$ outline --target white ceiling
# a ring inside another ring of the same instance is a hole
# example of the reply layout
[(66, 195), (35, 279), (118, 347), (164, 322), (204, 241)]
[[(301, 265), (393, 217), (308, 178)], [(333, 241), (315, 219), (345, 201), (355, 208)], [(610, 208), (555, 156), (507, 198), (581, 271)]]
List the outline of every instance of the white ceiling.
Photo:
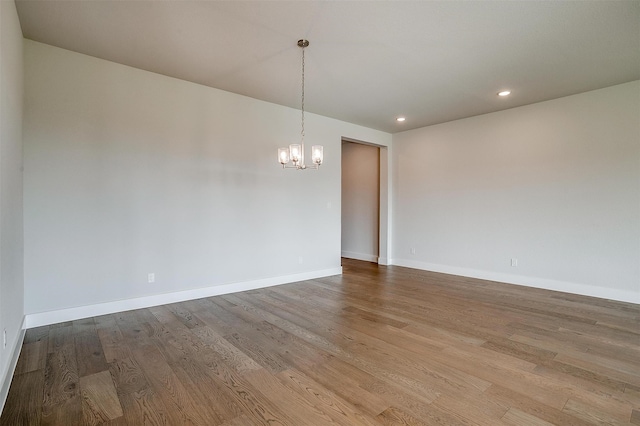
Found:
[[(308, 111), (392, 133), (565, 96), (640, 79), (640, 1), (240, 1), (99, 1), (15, 0), (25, 38), (135, 67), (295, 108), (300, 108), (300, 37), (311, 40), (306, 53), (306, 107)], [(509, 98), (498, 98), (495, 92), (507, 88), (514, 92)], [(404, 124), (394, 122), (399, 114), (408, 117)]]

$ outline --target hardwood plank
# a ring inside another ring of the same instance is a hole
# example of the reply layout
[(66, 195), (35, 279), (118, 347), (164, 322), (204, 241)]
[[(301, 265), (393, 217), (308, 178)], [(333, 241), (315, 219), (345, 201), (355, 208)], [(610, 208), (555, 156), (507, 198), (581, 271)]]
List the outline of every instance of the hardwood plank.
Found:
[(261, 308), (259, 302), (249, 302), (234, 295), (224, 297), (228, 300), (234, 301), (237, 307), (247, 311), (243, 316), (249, 318), (254, 322), (258, 321), (266, 334), (271, 336), (275, 343), (274, 349), (284, 358), (297, 367), (312, 366), (319, 362), (323, 362), (330, 356), (328, 352), (322, 349), (328, 342), (302, 325), (307, 321), (299, 315), (284, 313), (279, 309), (274, 312), (267, 311), (268, 307)]
[(131, 357), (131, 352), (122, 333), (119, 328), (115, 323), (108, 327), (103, 327), (96, 330), (102, 349), (105, 361), (109, 363), (119, 360)]
[(442, 394), (437, 400), (432, 403), (432, 407), (436, 407), (442, 411), (451, 415), (452, 417), (460, 419), (461, 422), (475, 422), (488, 425), (500, 424), (502, 419), (509, 407), (504, 404), (497, 401), (486, 400), (485, 394), (458, 392), (454, 394)]
[(50, 326), (40, 326), (42, 327), (37, 327), (26, 330), (25, 335), (23, 343), (26, 344), (42, 341), (47, 341), (49, 334)]
[(596, 418), (598, 423), (624, 423), (628, 422), (631, 416), (634, 406), (625, 401), (621, 401), (615, 398), (599, 398), (591, 393), (582, 393), (569, 399), (562, 410), (567, 413), (571, 413), (573, 416), (585, 419), (593, 422)]
[(640, 386), (635, 386), (628, 384), (627, 384), (624, 390), (624, 395), (627, 400), (637, 407), (640, 407)]
[(96, 330), (100, 330), (104, 329), (117, 327), (117, 322), (115, 316), (110, 314), (106, 314), (108, 315), (104, 315), (93, 317), (94, 323)]
[(221, 336), (229, 334), (234, 332), (235, 328), (233, 324), (228, 324), (224, 321), (216, 314), (219, 310), (216, 306), (207, 299), (203, 299), (202, 301), (207, 307), (201, 310), (197, 311), (198, 318), (207, 326), (209, 327)]
[(229, 397), (251, 420), (255, 424), (275, 425), (282, 424), (283, 415), (273, 404), (271, 400), (277, 397), (274, 395), (264, 396), (251, 386), (247, 382), (244, 378), (244, 374), (241, 376), (223, 363), (217, 363), (205, 362), (207, 369), (205, 372), (208, 376), (217, 381), (220, 388), (224, 390)]
[(191, 329), (202, 325), (203, 322), (196, 315), (186, 308), (185, 304), (176, 303), (174, 304), (167, 305), (167, 308), (173, 313), (177, 320), (181, 322), (186, 326)]
[(264, 288), (264, 291), (250, 295), (243, 293), (237, 293), (233, 295), (234, 300), (239, 300), (246, 304), (249, 303), (255, 308), (260, 309), (263, 318), (275, 325), (279, 325), (278, 322), (285, 321), (295, 324), (303, 329), (308, 329), (314, 326), (315, 323), (312, 318), (318, 318), (318, 310), (306, 305), (307, 316), (301, 317), (299, 314), (299, 307), (295, 305), (295, 301), (289, 301), (285, 300), (276, 293)]
[(415, 370), (416, 377), (427, 376), (422, 379), (443, 392), (459, 392), (481, 391), (492, 385), (489, 381), (482, 379), (473, 374), (469, 374), (459, 369), (450, 366), (432, 357), (428, 362), (424, 362), (424, 354), (441, 353), (447, 346), (438, 346), (419, 336), (391, 326), (385, 325), (374, 327), (352, 322), (350, 327), (370, 336), (372, 339), (361, 336), (357, 338), (358, 342), (365, 343), (375, 349), (377, 353), (389, 355), (395, 361), (402, 361), (402, 363)]
[(79, 392), (72, 397), (53, 405), (44, 405), (42, 409), (42, 419), (40, 424), (43, 426), (48, 425), (67, 425), (71, 426), (76, 425), (84, 425), (82, 410), (82, 399)]
[[(170, 340), (155, 341), (156, 347), (163, 354), (169, 365), (188, 393), (203, 419), (209, 424), (216, 424), (221, 423), (226, 419), (240, 415), (241, 411), (237, 406), (233, 398), (224, 391), (224, 387), (219, 381), (217, 377), (212, 377), (206, 373), (210, 364), (220, 362), (220, 356), (208, 345), (192, 333), (193, 329), (186, 329), (179, 327), (173, 332)], [(169, 341), (170, 345), (164, 344)]]
[(361, 318), (375, 323), (386, 324), (397, 328), (401, 328), (406, 327), (409, 323), (396, 320), (387, 316), (377, 314), (364, 309), (358, 308), (354, 306), (350, 306), (342, 309), (344, 312), (348, 312), (356, 315)]
[(216, 352), (221, 358), (226, 363), (237, 372), (240, 373), (247, 371), (255, 370), (263, 368), (259, 364), (217, 333), (207, 326), (194, 330), (194, 334), (202, 339), (204, 344), (206, 345)]
[(71, 399), (79, 395), (78, 390), (79, 379), (77, 369), (74, 347), (70, 344), (61, 347), (56, 351), (48, 354), (44, 376), (44, 388), (43, 407), (50, 407), (65, 403), (67, 399)]
[(154, 347), (148, 347), (145, 349), (139, 349), (133, 350), (134, 357), (136, 361), (141, 367), (143, 372), (154, 392), (160, 399), (163, 405), (168, 408), (167, 413), (170, 418), (170, 424), (206, 424), (206, 420), (201, 417), (193, 400), (181, 382), (167, 363), (161, 353)]
[(247, 381), (264, 399), (268, 399), (268, 395), (279, 395), (279, 398), (273, 398), (272, 401), (274, 407), (272, 412), (277, 413), (277, 418), (268, 421), (291, 425), (304, 424), (329, 424), (334, 423), (331, 418), (308, 400), (304, 398), (304, 394), (294, 391), (283, 384), (279, 381), (273, 380), (273, 376), (265, 369), (250, 371), (243, 375)]
[(601, 396), (606, 395), (610, 398), (618, 399), (626, 402), (630, 404), (636, 403), (638, 399), (637, 396), (626, 394), (624, 391), (626, 384), (580, 368), (557, 362), (539, 365), (534, 371), (536, 374), (553, 380), (559, 382), (571, 384), (571, 388), (576, 390), (583, 389), (588, 389), (592, 392)]
[(335, 393), (339, 397), (360, 410), (358, 411), (374, 417), (391, 406), (388, 401), (372, 392), (367, 391), (367, 387), (371, 386), (379, 380), (358, 368), (337, 359), (331, 359), (330, 361), (315, 366), (311, 369), (302, 371), (309, 377), (316, 382)]
[(255, 425), (255, 423), (251, 421), (251, 419), (245, 415), (243, 414), (230, 420), (220, 425), (221, 426), (251, 426)]
[(287, 370), (278, 374), (277, 376), (283, 384), (297, 394), (303, 395), (312, 405), (317, 407), (330, 418), (335, 422), (339, 424), (356, 425), (373, 425), (374, 423), (358, 412), (357, 408), (353, 406), (319, 384), (296, 370)]
[(47, 344), (46, 340), (39, 340), (28, 343), (24, 343), (16, 367), (14, 374), (21, 374), (38, 370), (43, 370), (46, 364), (47, 350)]
[[(559, 328), (555, 331), (541, 330), (530, 331), (530, 326), (525, 329), (522, 327), (513, 327), (517, 330), (511, 339), (523, 342), (527, 340), (532, 341), (537, 341), (543, 339), (548, 347), (555, 347), (554, 351), (559, 353), (572, 354), (577, 354), (588, 353), (593, 356), (604, 357), (608, 360), (614, 360), (618, 363), (623, 364), (633, 364), (637, 359), (640, 354), (636, 348), (630, 347), (630, 343), (618, 344), (607, 338), (602, 336), (585, 336), (580, 333), (567, 332), (564, 328)], [(575, 337), (577, 333), (580, 337)]]
[(73, 330), (75, 338), (75, 345), (78, 373), (81, 377), (104, 371), (108, 368), (100, 340), (96, 331), (95, 324), (92, 317), (88, 319), (73, 321)]
[(385, 425), (398, 425), (417, 426), (428, 425), (406, 413), (401, 410), (394, 407), (391, 407), (379, 414), (377, 418)]
[(534, 417), (548, 422), (555, 425), (578, 426), (589, 426), (591, 423), (575, 417), (556, 408), (550, 407), (538, 401), (525, 393), (514, 392), (509, 389), (494, 384), (484, 392), (488, 399), (502, 404), (507, 407), (515, 408)]
[(552, 424), (529, 414), (512, 407), (506, 412), (502, 418), (502, 421), (509, 425), (518, 426), (554, 426)]
[(225, 393), (216, 380), (201, 373), (199, 363), (195, 360), (186, 358), (180, 361), (180, 365), (171, 365), (172, 369), (187, 393), (193, 402), (195, 408), (200, 416), (205, 422), (205, 424), (219, 424), (228, 419), (239, 415), (243, 413), (230, 396)]
[(171, 417), (168, 412), (169, 410), (151, 388), (145, 387), (133, 392), (119, 395), (124, 414), (123, 417), (127, 424), (132, 425), (140, 424), (153, 426), (168, 425), (173, 424)]
[(270, 371), (274, 374), (292, 367), (292, 365), (285, 360), (274, 351), (268, 341), (258, 334), (249, 332), (241, 333), (235, 332), (223, 337), (248, 355), (257, 363)]
[(459, 418), (441, 410), (437, 407), (432, 405), (429, 401), (425, 400), (400, 386), (391, 385), (379, 381), (364, 388), (391, 403), (392, 410), (399, 410), (404, 414), (427, 424), (440, 425), (477, 425), (476, 422), (466, 420), (465, 418)]
[[(174, 368), (178, 375), (182, 377), (182, 382), (188, 387), (191, 383), (198, 386), (199, 391), (203, 388), (201, 380), (206, 381), (206, 385), (216, 387), (214, 391), (204, 392), (209, 395), (215, 395), (215, 401), (209, 401), (208, 405), (218, 407), (218, 412), (226, 411), (227, 415), (233, 411), (233, 417), (239, 416), (238, 406), (251, 413), (251, 417), (256, 424), (270, 424), (274, 422), (278, 423), (280, 416), (277, 409), (270, 404), (269, 400), (260, 396), (255, 389), (251, 388), (242, 377), (236, 374), (230, 366), (223, 362), (219, 354), (212, 350), (202, 350), (202, 348), (211, 349), (203, 343), (201, 347), (192, 349), (188, 346), (176, 346), (172, 349), (164, 346), (161, 342), (157, 342), (159, 350), (166, 354), (175, 363)], [(179, 352), (184, 350), (185, 357), (176, 356)], [(186, 372), (187, 378), (180, 373)], [(208, 420), (205, 424), (212, 424)]]
[(164, 323), (168, 323), (179, 320), (178, 319), (169, 308), (166, 304), (161, 306), (157, 306), (151, 307), (147, 309), (159, 322)]
[(98, 425), (117, 418), (123, 416), (123, 412), (111, 375), (108, 370), (86, 376), (80, 378), (80, 389), (82, 398), (83, 416), (83, 422), (88, 425)]
[(592, 357), (587, 354), (582, 355), (575, 353), (570, 354), (558, 354), (555, 358), (555, 360), (575, 367), (584, 369), (607, 378), (625, 383), (625, 384), (640, 387), (640, 366), (636, 366), (629, 364), (617, 368), (615, 361), (612, 360), (611, 364), (607, 363), (607, 358), (603, 357)]
[(129, 394), (139, 392), (145, 389), (149, 388), (149, 384), (142, 370), (134, 358), (132, 357), (118, 360), (109, 365), (109, 370), (113, 379), (118, 395)]
[(508, 339), (497, 337), (483, 343), (480, 345), (487, 349), (534, 363), (547, 362), (552, 361), (557, 354), (557, 352), (550, 351), (539, 347), (518, 342)]
[(31, 371), (15, 377), (12, 382), (8, 396), (0, 420), (0, 424), (5, 425), (27, 426), (40, 424), (42, 411), (42, 406), (44, 378), (42, 371)]
[(73, 331), (73, 327), (70, 325), (60, 325), (58, 326), (51, 326), (49, 333), (47, 348), (48, 353), (53, 353), (59, 351), (62, 347), (75, 345), (75, 341)]
[(592, 424), (623, 424), (629, 422), (631, 416), (632, 410), (630, 407), (627, 412), (621, 414), (618, 410), (612, 411), (608, 411), (599, 407), (595, 407), (582, 401), (570, 397), (562, 411), (575, 417), (580, 418)]

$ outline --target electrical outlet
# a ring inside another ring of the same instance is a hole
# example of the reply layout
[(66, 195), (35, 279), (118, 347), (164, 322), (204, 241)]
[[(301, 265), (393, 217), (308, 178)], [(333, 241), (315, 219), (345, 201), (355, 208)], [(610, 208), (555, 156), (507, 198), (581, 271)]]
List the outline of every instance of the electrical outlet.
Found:
[(155, 273), (149, 273), (148, 276), (148, 283), (154, 283), (155, 281)]
[(299, 264), (303, 264), (303, 257), (301, 256), (299, 256), (298, 261)]
[(3, 348), (6, 348), (7, 344), (7, 333), (5, 328), (3, 331)]
[(416, 254), (416, 250), (413, 246), (411, 249), (410, 247), (410, 254), (414, 255)]
[(511, 266), (513, 267), (517, 267), (518, 265), (518, 259), (514, 258), (511, 258)]

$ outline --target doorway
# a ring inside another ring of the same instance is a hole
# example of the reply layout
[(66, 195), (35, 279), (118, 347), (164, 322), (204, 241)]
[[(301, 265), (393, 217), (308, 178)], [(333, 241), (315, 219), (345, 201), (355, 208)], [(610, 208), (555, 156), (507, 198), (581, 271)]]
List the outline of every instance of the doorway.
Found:
[(341, 212), (342, 216), (341, 247), (341, 257), (379, 263), (381, 249), (380, 229), (381, 217), (380, 213), (381, 199), (381, 147), (346, 140), (342, 140), (342, 189)]

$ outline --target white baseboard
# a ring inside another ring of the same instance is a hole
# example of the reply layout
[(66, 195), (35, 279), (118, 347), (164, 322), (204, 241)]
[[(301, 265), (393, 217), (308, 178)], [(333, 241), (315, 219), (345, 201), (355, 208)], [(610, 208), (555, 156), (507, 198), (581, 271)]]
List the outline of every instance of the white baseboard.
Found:
[(3, 376), (0, 389), (0, 413), (1, 413), (6, 402), (15, 370), (23, 344), (26, 330), (25, 323), (26, 325), (26, 317), (24, 317), (23, 322), (16, 340), (12, 349), (12, 355), (8, 367)]
[(393, 265), (442, 273), (468, 277), (511, 284), (582, 295), (631, 303), (640, 304), (640, 292), (627, 291), (618, 289), (614, 289), (564, 281), (554, 280), (511, 274), (499, 273), (488, 271), (442, 265), (406, 259), (393, 259)]
[(96, 316), (166, 304), (232, 293), (267, 287), (341, 274), (342, 267), (334, 268), (256, 280), (228, 284), (149, 296), (64, 309), (53, 311), (30, 314), (26, 315), (26, 329), (30, 328)]
[(378, 262), (378, 256), (369, 254), (361, 253), (346, 251), (342, 251), (341, 255), (342, 257), (352, 259), (365, 261), (370, 262)]

